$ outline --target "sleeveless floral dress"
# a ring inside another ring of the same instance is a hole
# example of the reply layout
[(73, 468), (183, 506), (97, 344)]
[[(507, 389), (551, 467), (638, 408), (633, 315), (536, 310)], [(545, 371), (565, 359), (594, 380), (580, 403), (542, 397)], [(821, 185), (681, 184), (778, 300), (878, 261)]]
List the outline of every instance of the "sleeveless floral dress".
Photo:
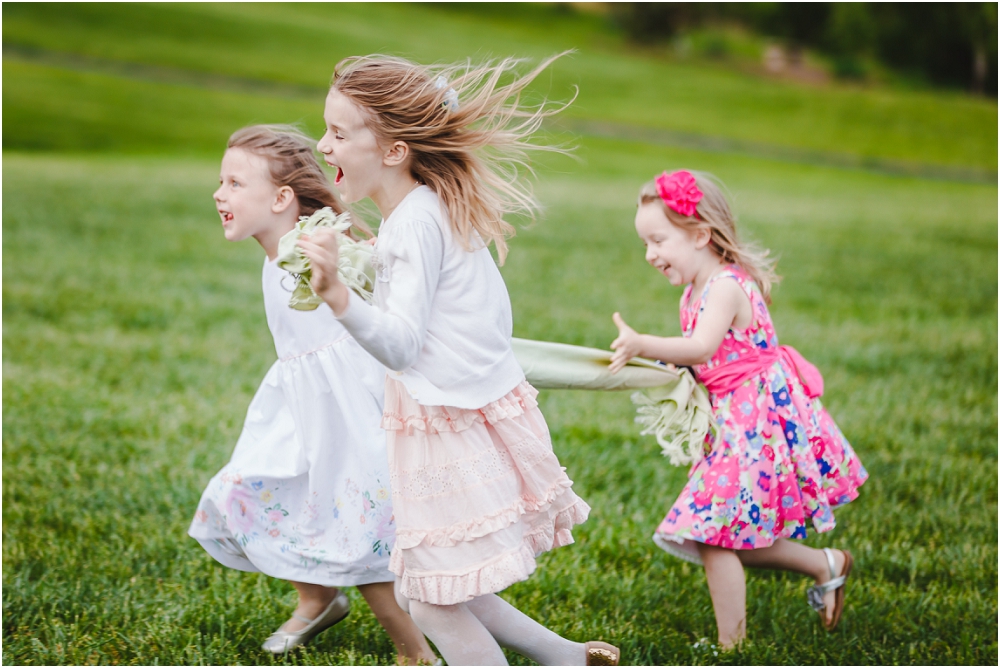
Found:
[[(835, 527), (832, 509), (856, 499), (860, 485), (869, 477), (847, 440), (817, 398), (809, 398), (794, 366), (781, 357), (731, 391), (710, 394), (716, 434), (706, 436), (706, 456), (692, 467), (687, 485), (655, 532), (653, 540), (670, 554), (700, 564), (695, 542), (733, 549), (750, 549), (768, 547), (778, 538), (805, 538), (808, 520), (819, 533)], [(684, 337), (690, 337), (707, 300), (708, 290), (716, 280), (736, 280), (751, 301), (754, 317), (748, 329), (730, 329), (711, 360), (694, 368), (697, 376), (768, 349), (778, 349), (778, 341), (763, 297), (758, 287), (741, 268), (732, 264), (710, 279), (699, 298), (692, 302), (692, 286), (688, 286), (681, 300), (680, 318)]]

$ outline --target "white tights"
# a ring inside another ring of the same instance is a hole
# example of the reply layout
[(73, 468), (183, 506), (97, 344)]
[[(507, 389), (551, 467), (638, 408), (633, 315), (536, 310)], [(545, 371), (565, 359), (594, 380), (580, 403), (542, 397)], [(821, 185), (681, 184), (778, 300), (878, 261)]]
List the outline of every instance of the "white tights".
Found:
[(554, 633), (518, 610), (495, 594), (481, 596), (465, 603), (445, 606), (435, 605), (407, 599), (399, 593), (397, 581), (396, 596), (401, 608), (408, 611), (416, 624), (436, 646), (449, 665), (508, 665), (501, 647), (510, 649), (542, 665), (586, 665), (585, 644), (572, 642)]

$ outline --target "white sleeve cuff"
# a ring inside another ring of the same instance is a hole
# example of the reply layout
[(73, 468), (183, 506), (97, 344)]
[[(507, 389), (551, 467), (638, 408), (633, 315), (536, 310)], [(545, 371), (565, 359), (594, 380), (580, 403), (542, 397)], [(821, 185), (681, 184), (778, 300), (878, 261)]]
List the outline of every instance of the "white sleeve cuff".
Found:
[(334, 317), (349, 329), (361, 327), (366, 323), (371, 320), (371, 314), (364, 312), (369, 309), (378, 309), (363, 300), (359, 295), (352, 290), (348, 289), (349, 297), (346, 309), (338, 316)]
[[(338, 316), (335, 312), (333, 315), (338, 320), (342, 320), (347, 317), (351, 310), (351, 306), (353, 299), (358, 296), (354, 291), (349, 288), (347, 288), (349, 294), (347, 305), (342, 313)], [(332, 307), (331, 310), (332, 313)]]

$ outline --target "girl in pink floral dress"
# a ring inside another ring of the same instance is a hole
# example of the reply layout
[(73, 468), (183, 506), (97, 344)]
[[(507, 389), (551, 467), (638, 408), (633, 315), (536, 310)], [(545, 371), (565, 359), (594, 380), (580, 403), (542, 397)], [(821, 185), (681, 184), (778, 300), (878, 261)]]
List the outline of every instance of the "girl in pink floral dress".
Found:
[(868, 474), (819, 399), (824, 387), (820, 373), (793, 348), (779, 345), (767, 308), (770, 287), (777, 279), (766, 253), (739, 242), (729, 205), (716, 184), (707, 175), (682, 171), (664, 174), (642, 188), (635, 225), (646, 247), (646, 259), (675, 285), (687, 285), (681, 300), (680, 314), (683, 337), (642, 336), (627, 326), (618, 313), (613, 316), (619, 331), (611, 368), (615, 372), (635, 355), (691, 367), (710, 393), (714, 420), (713, 432), (706, 437), (705, 456), (690, 469), (689, 481), (654, 535), (654, 541), (668, 553), (705, 566), (722, 647), (730, 648), (745, 637), (745, 595), (744, 566), (790, 570), (813, 576), (817, 584), (809, 590), (809, 604), (820, 613), (825, 628), (833, 630), (843, 610), (844, 584), (854, 562), (848, 550), (815, 549), (788, 540), (805, 538), (808, 521), (820, 533), (835, 527), (832, 509), (855, 499)]

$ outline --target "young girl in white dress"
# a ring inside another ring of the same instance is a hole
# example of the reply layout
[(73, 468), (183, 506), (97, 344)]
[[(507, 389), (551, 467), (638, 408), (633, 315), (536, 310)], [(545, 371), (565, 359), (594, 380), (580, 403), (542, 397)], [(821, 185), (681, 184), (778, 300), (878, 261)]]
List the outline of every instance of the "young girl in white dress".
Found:
[(349, 600), (337, 587), (356, 586), (391, 637), (403, 661), (432, 663), (436, 658), (412, 620), (395, 602), (388, 563), (395, 532), (381, 419), (385, 371), (341, 326), (325, 304), (313, 311), (296, 311), (288, 306), (292, 276), (276, 265), (278, 241), (300, 218), (324, 207), (344, 211), (312, 151), (310, 140), (292, 129), (279, 126), (252, 126), (233, 133), (222, 162), (220, 188), (213, 194), (227, 240), (236, 242), (254, 236), (266, 253), (262, 277), (266, 317), (279, 359), (270, 368), (248, 409), (245, 424), (230, 462), (209, 482), (188, 532), (220, 563), (234, 569), (257, 572), (290, 581), (299, 593), (299, 605), (291, 618), (262, 645), (271, 653), (284, 653), (348, 616)]
[(502, 263), (511, 226), (501, 219), (506, 212), (534, 209), (535, 201), (514, 176), (530, 137), (550, 111), (519, 108), (518, 95), (548, 63), (502, 87), (499, 83), (516, 61), (478, 67), (427, 68), (399, 59), (377, 56), (348, 59), (338, 65), (324, 112), (327, 130), (318, 147), (337, 172), (335, 183), (348, 203), (371, 197), (383, 216), (375, 251), (375, 306), (358, 299), (337, 279), (337, 238), (321, 232), (298, 242), (312, 262), (313, 287), (356, 340), (389, 369), (382, 426), (388, 430), (388, 453), (398, 538), (391, 562), (401, 603), (451, 665), (506, 665), (502, 645), (545, 665), (617, 664), (619, 650), (605, 643), (575, 643), (558, 636), (497, 597), (495, 593), (531, 575), (537, 554), (572, 542), (571, 527), (585, 520), (590, 507), (575, 494), (552, 449), (547, 426), (511, 348), (512, 316), (508, 292), (486, 245), (495, 243)]

